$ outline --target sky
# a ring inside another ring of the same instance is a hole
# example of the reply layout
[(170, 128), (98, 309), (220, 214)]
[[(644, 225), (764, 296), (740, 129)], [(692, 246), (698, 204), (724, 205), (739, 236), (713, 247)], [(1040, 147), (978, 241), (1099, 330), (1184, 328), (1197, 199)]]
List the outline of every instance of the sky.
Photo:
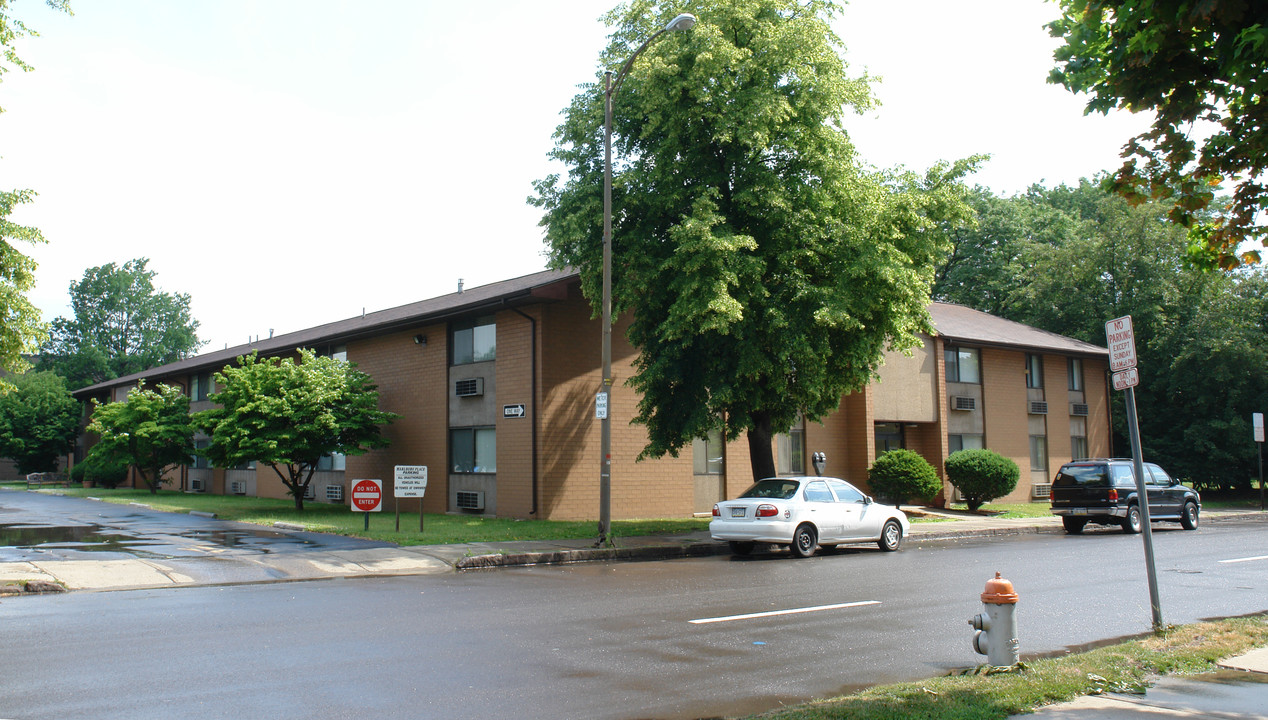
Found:
[[(546, 267), (540, 211), (526, 204), (533, 181), (563, 170), (548, 161), (552, 135), (580, 84), (594, 79), (608, 31), (599, 18), (614, 2), (587, 0), (180, 0), (72, 0), (73, 18), (50, 10), (37, 0), (15, 0), (11, 12), (41, 34), (18, 42), (19, 55), (36, 69), (5, 74), (0, 96), (0, 188), (32, 188), (39, 196), (12, 219), (39, 228), (48, 242), (27, 252), (40, 264), (31, 299), (48, 319), (71, 316), (68, 289), (90, 267), (145, 257), (164, 292), (187, 294), (207, 352), (449, 293), (535, 272)], [(1042, 26), (1058, 16), (1056, 4), (1042, 0), (852, 0), (835, 23), (850, 73), (876, 75), (879, 107), (845, 124), (866, 163), (916, 169), (982, 152), (993, 157), (970, 181), (1007, 196), (1034, 184), (1070, 184), (1117, 166), (1120, 147), (1150, 119), (1126, 114), (1084, 116), (1085, 99), (1046, 82), (1056, 42)]]

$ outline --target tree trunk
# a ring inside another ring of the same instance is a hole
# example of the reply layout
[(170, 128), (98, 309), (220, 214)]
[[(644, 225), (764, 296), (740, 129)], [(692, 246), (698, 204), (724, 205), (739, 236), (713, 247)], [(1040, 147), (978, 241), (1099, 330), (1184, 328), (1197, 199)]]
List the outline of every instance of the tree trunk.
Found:
[(769, 414), (761, 413), (754, 413), (750, 415), (753, 425), (747, 432), (751, 468), (754, 481), (775, 476), (776, 472), (772, 443), (772, 437)]

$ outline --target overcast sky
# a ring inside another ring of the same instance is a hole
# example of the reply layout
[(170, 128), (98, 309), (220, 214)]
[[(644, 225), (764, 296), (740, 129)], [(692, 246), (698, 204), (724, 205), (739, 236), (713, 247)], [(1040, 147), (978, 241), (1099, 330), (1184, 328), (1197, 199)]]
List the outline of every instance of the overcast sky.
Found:
[[(70, 314), (67, 287), (92, 266), (147, 256), (161, 290), (188, 293), (206, 350), (238, 345), (257, 335), (280, 334), (452, 292), (462, 278), (468, 288), (544, 269), (539, 212), (525, 203), (533, 181), (557, 170), (546, 162), (553, 132), (579, 84), (593, 79), (608, 29), (597, 19), (609, 4), (592, 0), (371, 0), (73, 0), (74, 17), (54, 13), (36, 0), (17, 0), (13, 13), (42, 34), (17, 46), (36, 71), (8, 73), (0, 89), (0, 188), (33, 188), (40, 196), (15, 218), (41, 229), (49, 243), (30, 252), (40, 264), (33, 300), (48, 319)], [(1057, 5), (1041, 0), (853, 0), (836, 24), (851, 70), (881, 76), (879, 109), (847, 122), (863, 157), (874, 166), (923, 169), (936, 162), (987, 152), (994, 157), (972, 181), (1009, 195), (1033, 183), (1070, 183), (1116, 166), (1122, 142), (1145, 126), (1148, 118), (1083, 116), (1084, 100), (1045, 82), (1055, 45), (1042, 26), (1057, 16)]]

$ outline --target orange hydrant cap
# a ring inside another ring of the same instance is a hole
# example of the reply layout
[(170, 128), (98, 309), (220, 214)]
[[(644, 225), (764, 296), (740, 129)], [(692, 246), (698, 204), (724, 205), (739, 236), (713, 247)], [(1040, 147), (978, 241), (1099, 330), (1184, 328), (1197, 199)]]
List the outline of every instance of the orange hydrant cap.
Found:
[(1001, 604), (1017, 604), (1018, 596), (1011, 582), (1006, 579), (1002, 579), (998, 571), (994, 578), (987, 581), (984, 592), (980, 595), (982, 603)]

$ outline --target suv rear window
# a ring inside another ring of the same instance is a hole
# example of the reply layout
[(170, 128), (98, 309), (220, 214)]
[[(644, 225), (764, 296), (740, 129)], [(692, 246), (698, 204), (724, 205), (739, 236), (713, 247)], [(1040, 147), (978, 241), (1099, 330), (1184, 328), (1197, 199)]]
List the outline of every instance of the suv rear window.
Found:
[(1068, 465), (1063, 467), (1053, 481), (1053, 485), (1105, 486), (1109, 484), (1109, 479), (1106, 465), (1101, 464), (1093, 465)]

